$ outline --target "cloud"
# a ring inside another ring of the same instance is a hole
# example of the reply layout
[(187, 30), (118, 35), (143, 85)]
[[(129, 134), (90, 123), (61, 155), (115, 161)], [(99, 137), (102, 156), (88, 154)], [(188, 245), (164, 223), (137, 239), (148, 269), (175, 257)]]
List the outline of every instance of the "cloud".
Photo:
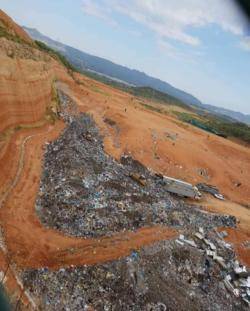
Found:
[(112, 26), (116, 26), (117, 25), (116, 21), (111, 18), (112, 9), (107, 6), (106, 6), (104, 2), (98, 2), (94, 0), (82, 0), (82, 6), (81, 8), (82, 10), (85, 14), (93, 16), (102, 20), (106, 22)]
[(240, 46), (243, 50), (250, 51), (250, 37), (246, 37), (242, 39), (240, 43)]
[(160, 39), (157, 42), (158, 45), (161, 51), (165, 53), (167, 55), (173, 58), (178, 59), (179, 57), (179, 51), (172, 45), (168, 42), (164, 40)]
[(243, 36), (246, 28), (246, 22), (236, 7), (233, 0), (180, 0), (176, 1), (170, 0), (128, 0), (124, 1), (120, 0), (83, 0), (83, 9), (85, 13), (95, 16), (110, 22), (112, 13), (118, 13), (124, 15), (148, 28), (160, 38), (169, 39), (173, 39), (179, 42), (193, 46), (197, 46), (201, 43), (200, 39), (196, 36), (190, 33), (191, 28), (204, 27), (210, 24), (215, 24), (225, 31), (227, 31), (239, 36)]
[(128, 33), (136, 37), (141, 37), (142, 35), (143, 34), (139, 31), (135, 30), (128, 30)]
[(225, 31), (228, 31), (236, 35), (243, 35), (246, 27), (246, 22), (236, 7), (232, 0), (184, 0), (180, 1), (164, 0), (128, 0), (125, 2), (118, 4), (114, 4), (119, 2), (111, 0), (113, 1), (107, 1), (113, 3), (115, 9), (131, 18), (147, 27), (153, 31), (158, 35), (165, 38), (174, 39), (181, 42), (192, 45), (198, 45), (200, 42), (199, 38), (189, 33), (191, 28), (202, 27), (211, 24), (216, 24)]

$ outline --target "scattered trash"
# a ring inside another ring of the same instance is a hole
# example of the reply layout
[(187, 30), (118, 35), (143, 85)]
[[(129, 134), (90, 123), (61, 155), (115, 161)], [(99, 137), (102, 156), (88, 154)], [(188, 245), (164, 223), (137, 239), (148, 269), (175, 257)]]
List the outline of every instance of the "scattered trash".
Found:
[(67, 126), (58, 139), (46, 145), (43, 166), (43, 171), (36, 203), (36, 211), (43, 225), (63, 232), (70, 235), (82, 237), (95, 237), (111, 235), (122, 230), (135, 230), (141, 227), (157, 224), (167, 225), (175, 228), (200, 226), (210, 228), (217, 226), (235, 226), (235, 221), (233, 217), (205, 213), (197, 207), (193, 207), (183, 202), (176, 196), (170, 195), (169, 190), (188, 196), (199, 196), (198, 190), (190, 184), (154, 173), (129, 155), (123, 155), (119, 162), (106, 154), (103, 147), (103, 140), (92, 117), (85, 114), (77, 114), (72, 100), (63, 93), (58, 91), (62, 108), (60, 115), (65, 121)]
[[(40, 219), (45, 226), (59, 230), (69, 235), (85, 237), (93, 237), (106, 236), (126, 230), (136, 230), (142, 226), (163, 225), (181, 230), (179, 238), (171, 241), (164, 241), (132, 251), (128, 257), (103, 264), (64, 267), (56, 271), (51, 271), (46, 268), (25, 270), (22, 275), (24, 286), (40, 303), (41, 310), (148, 310), (154, 311), (181, 310), (185, 305), (191, 310), (210, 310), (213, 305), (218, 310), (239, 310), (245, 310), (250, 300), (248, 270), (235, 261), (235, 254), (223, 239), (226, 233), (216, 231), (216, 227), (236, 227), (236, 220), (233, 216), (214, 214), (202, 210), (183, 201), (176, 195), (170, 194), (166, 186), (166, 177), (156, 174), (128, 155), (123, 155), (118, 163), (104, 152), (102, 138), (92, 118), (85, 114), (75, 115), (73, 106), (69, 97), (59, 92), (60, 100), (63, 101), (61, 115), (67, 123), (65, 130), (57, 140), (46, 145), (43, 169), (39, 192), (36, 202), (36, 210)], [(177, 180), (173, 186), (181, 184), (183, 190), (183, 182)], [(194, 191), (188, 183), (187, 191)], [(74, 247), (68, 252), (75, 252)]]
[(224, 196), (219, 192), (218, 188), (212, 185), (211, 185), (204, 183), (200, 183), (196, 185), (196, 186), (200, 192), (201, 191), (206, 192), (211, 194), (215, 197), (221, 200), (225, 200)]
[[(215, 306), (219, 310), (247, 310), (249, 299), (249, 280), (231, 276), (234, 254), (226, 249), (224, 254), (221, 247), (217, 250), (225, 255), (226, 268), (221, 267), (215, 260), (203, 251), (205, 245), (200, 239), (194, 247), (185, 242), (181, 244), (170, 241), (164, 241), (142, 248), (138, 257), (138, 251), (132, 251), (130, 256), (109, 263), (90, 266), (76, 267), (55, 271), (46, 271), (42, 269), (36, 269), (26, 270), (23, 274), (23, 280), (26, 288), (36, 297), (42, 297), (40, 309), (53, 310), (61, 310), (68, 306), (73, 310), (86, 310), (86, 306), (91, 306), (93, 310), (148, 310), (152, 311), (175, 310), (181, 310), (183, 305), (188, 305), (188, 309), (196, 310), (198, 305), (200, 310), (212, 310), (210, 306)], [(206, 239), (215, 244), (218, 236), (213, 232), (204, 233)], [(177, 241), (188, 240), (195, 234), (188, 230), (187, 237), (183, 233)], [(234, 280), (240, 280), (239, 285), (235, 287)]]
[(180, 195), (184, 197), (188, 197), (196, 199), (198, 199), (201, 197), (201, 193), (199, 192), (197, 187), (193, 186), (190, 184), (181, 180), (180, 180), (165, 176), (163, 176), (163, 181), (165, 182), (165, 186), (167, 190), (167, 191)]
[(224, 196), (221, 194), (214, 194), (214, 198), (215, 196), (216, 198), (221, 200), (225, 200)]
[(139, 184), (143, 186), (147, 185), (146, 184), (146, 181), (144, 176), (137, 173), (131, 173), (129, 176), (135, 181)]
[[(199, 232), (195, 232), (194, 235), (201, 243), (203, 242), (204, 244), (193, 244), (191, 240), (186, 239), (184, 235), (180, 233), (179, 239), (175, 240), (179, 245), (183, 247), (185, 243), (197, 248), (204, 250), (203, 245), (208, 246), (205, 249), (205, 254), (219, 264), (225, 274), (225, 271), (227, 274), (223, 280), (224, 284), (228, 291), (238, 298), (240, 296), (245, 303), (250, 304), (250, 271), (248, 271), (246, 267), (242, 265), (236, 259), (235, 261), (231, 260), (226, 261), (223, 257), (217, 254), (217, 248), (215, 244), (207, 238), (205, 236), (203, 228), (199, 228)], [(216, 236), (220, 238), (226, 235), (224, 230), (221, 235), (216, 232)], [(224, 244), (217, 239), (218, 245), (222, 245), (224, 248)]]

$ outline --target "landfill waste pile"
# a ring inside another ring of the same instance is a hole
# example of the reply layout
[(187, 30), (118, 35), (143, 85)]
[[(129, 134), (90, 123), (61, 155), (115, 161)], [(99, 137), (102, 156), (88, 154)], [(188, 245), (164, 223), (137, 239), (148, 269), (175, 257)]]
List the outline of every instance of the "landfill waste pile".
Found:
[[(216, 310), (220, 311), (239, 310), (248, 310), (249, 298), (249, 272), (245, 271), (242, 275), (244, 267), (235, 269), (235, 256), (230, 246), (226, 244), (220, 234), (214, 230), (205, 234), (202, 228), (195, 234), (189, 233), (186, 237), (182, 236), (177, 240), (159, 242), (153, 245), (145, 247), (137, 251), (132, 251), (129, 257), (104, 264), (90, 266), (63, 268), (57, 271), (50, 271), (45, 268), (37, 270), (28, 270), (22, 275), (25, 286), (35, 297), (39, 297), (39, 304), (42, 310), (145, 310), (153, 311), (166, 310)], [(230, 275), (232, 279), (228, 280)]]
[(60, 116), (66, 121), (66, 128), (57, 140), (46, 145), (40, 188), (36, 203), (36, 211), (44, 226), (58, 230), (68, 235), (82, 237), (95, 237), (112, 235), (117, 232), (135, 230), (141, 227), (159, 224), (174, 228), (179, 232), (179, 238), (158, 242), (133, 251), (129, 256), (103, 264), (63, 267), (58, 270), (50, 270), (46, 267), (39, 269), (27, 269), (22, 274), (23, 284), (41, 310), (144, 310), (148, 311), (183, 310), (209, 310), (213, 311), (248, 310), (250, 301), (250, 271), (238, 262), (234, 250), (224, 239), (226, 232), (218, 230), (218, 227), (236, 227), (236, 217), (208, 213), (167, 192), (161, 174), (156, 174), (128, 155), (121, 156), (120, 163), (105, 153), (102, 138), (92, 117), (85, 114), (79, 114), (74, 106), (74, 102), (66, 95), (59, 90), (61, 109)]
[[(91, 116), (84, 114), (70, 113), (74, 110), (66, 108), (60, 113), (67, 123), (67, 127), (58, 139), (46, 146), (43, 174), (41, 180), (40, 189), (36, 203), (36, 211), (43, 224), (48, 227), (60, 230), (69, 235), (87, 237), (107, 236), (125, 229), (134, 230), (144, 226), (149, 226), (155, 224), (162, 224), (178, 228), (197, 228), (201, 226), (208, 229), (221, 226), (235, 226), (236, 221), (234, 217), (207, 213), (194, 206), (190, 206), (175, 198), (168, 193), (166, 185), (160, 174), (156, 174), (128, 155), (121, 156), (120, 163), (105, 153), (102, 138)], [(59, 93), (62, 107), (73, 107), (74, 105), (66, 95)]]
[(199, 189), (198, 190), (209, 193), (215, 197), (221, 200), (224, 200), (224, 196), (219, 192), (218, 188), (212, 185), (211, 185), (204, 183), (200, 183), (195, 186)]

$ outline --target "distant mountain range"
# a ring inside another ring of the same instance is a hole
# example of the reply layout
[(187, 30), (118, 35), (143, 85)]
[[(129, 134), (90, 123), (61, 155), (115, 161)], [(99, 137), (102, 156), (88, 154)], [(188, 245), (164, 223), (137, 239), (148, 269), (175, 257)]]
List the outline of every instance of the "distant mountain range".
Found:
[(238, 121), (250, 124), (250, 116), (239, 112), (235, 112), (228, 109), (221, 108), (210, 105), (206, 105), (192, 95), (174, 87), (168, 83), (156, 78), (154, 78), (142, 72), (119, 65), (100, 57), (94, 56), (54, 40), (53, 40), (34, 29), (23, 26), (23, 29), (29, 34), (32, 39), (41, 41), (62, 54), (78, 69), (84, 71), (88, 70), (96, 72), (116, 80), (125, 82), (125, 83), (136, 86), (147, 86), (176, 98), (189, 105), (204, 109), (212, 113), (227, 116)]
[(228, 109), (211, 105), (206, 104), (202, 104), (200, 107), (207, 110), (212, 113), (217, 115), (226, 116), (237, 121), (245, 123), (249, 125), (250, 125), (250, 116), (249, 114), (245, 114)]

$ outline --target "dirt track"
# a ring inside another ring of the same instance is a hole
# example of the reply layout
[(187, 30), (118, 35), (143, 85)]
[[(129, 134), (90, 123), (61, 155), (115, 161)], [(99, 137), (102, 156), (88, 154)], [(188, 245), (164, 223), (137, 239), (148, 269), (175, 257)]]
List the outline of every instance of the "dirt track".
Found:
[[(250, 148), (236, 143), (230, 140), (217, 136), (178, 121), (170, 115), (162, 114), (147, 109), (139, 103), (151, 103), (148, 100), (137, 99), (132, 96), (84, 77), (79, 76), (82, 85), (73, 84), (69, 83), (70, 89), (65, 87), (77, 101), (81, 110), (91, 112), (105, 135), (105, 143), (106, 151), (117, 158), (125, 151), (131, 152), (133, 156), (147, 166), (162, 173), (194, 183), (207, 182), (216, 185), (229, 200), (242, 204), (250, 204), (250, 186), (249, 182), (250, 162)], [(115, 121), (119, 132), (119, 137), (115, 137), (114, 129), (103, 122), (105, 116)], [(235, 186), (240, 182), (240, 187)]]
[[(249, 149), (227, 140), (212, 135), (208, 138), (207, 133), (180, 124), (170, 116), (160, 115), (142, 108), (140, 104), (132, 102), (130, 96), (92, 81), (85, 79), (85, 87), (70, 83), (70, 88), (62, 85), (63, 89), (76, 99), (80, 110), (92, 113), (104, 136), (105, 147), (107, 152), (117, 158), (125, 151), (130, 151), (132, 155), (146, 165), (157, 171), (193, 182), (204, 181), (207, 177), (197, 175), (197, 169), (206, 167), (209, 177), (209, 182), (215, 183), (229, 199), (245, 203), (249, 200), (248, 174), (250, 167)], [(67, 237), (55, 231), (43, 227), (36, 216), (34, 206), (40, 178), (43, 153), (43, 146), (45, 142), (55, 139), (64, 127), (64, 123), (57, 121), (54, 127), (47, 125), (38, 129), (22, 130), (13, 135), (3, 155), (12, 166), (5, 178), (6, 184), (11, 185), (5, 201), (0, 212), (1, 224), (4, 230), (6, 244), (11, 258), (21, 268), (37, 268), (46, 266), (55, 269), (72, 265), (94, 264), (111, 260), (128, 255), (132, 250), (157, 241), (175, 237), (177, 233), (171, 229), (164, 227), (143, 228), (135, 232), (126, 232), (120, 233), (110, 238), (92, 239), (84, 239)], [(230, 213), (243, 220), (238, 231), (229, 230), (229, 241), (235, 243), (238, 254), (245, 263), (249, 264), (249, 248), (243, 247), (242, 243), (249, 240), (249, 225), (250, 215), (245, 207), (236, 204), (231, 206)], [(203, 202), (207, 209), (224, 213), (228, 213), (227, 206), (217, 201)], [(173, 141), (166, 138), (165, 132), (177, 133), (178, 140)], [(93, 84), (97, 84), (106, 95), (90, 91)], [(116, 130), (104, 122), (105, 116), (116, 122)], [(233, 183), (236, 179), (242, 181), (242, 187), (235, 188)]]
[[(54, 139), (63, 128), (63, 124), (59, 122), (52, 128), (44, 128), (40, 130), (36, 130), (37, 134), (30, 135), (29, 131), (24, 132), (22, 137), (13, 137), (12, 144), (17, 139), (23, 139), (20, 145), (20, 151), (25, 146), (25, 163), (20, 163), (21, 167), (24, 165), (22, 172), (18, 169), (11, 195), (8, 196), (0, 214), (10, 257), (21, 267), (38, 267), (47, 266), (51, 268), (58, 268), (64, 266), (90, 264), (111, 260), (127, 255), (132, 249), (136, 249), (144, 245), (163, 239), (174, 237), (176, 233), (172, 230), (162, 227), (144, 228), (136, 232), (124, 233), (118, 234), (111, 238), (93, 239), (81, 239), (66, 237), (61, 234), (43, 227), (38, 220), (35, 214), (34, 204), (39, 184), (39, 178), (41, 170), (42, 148), (45, 141)], [(21, 153), (13, 155), (17, 158), (22, 161), (23, 156), (21, 151)]]
[[(140, 105), (139, 101), (127, 94), (89, 79), (77, 76), (84, 84), (80, 86), (75, 84), (61, 84), (62, 89), (76, 100), (81, 111), (87, 111), (92, 114), (104, 134), (105, 147), (107, 152), (118, 159), (122, 153), (129, 152), (146, 166), (162, 173), (194, 183), (205, 182), (216, 185), (227, 198), (226, 202), (208, 198), (200, 202), (205, 209), (215, 212), (233, 215), (240, 221), (236, 234), (240, 238), (237, 243), (236, 251), (242, 260), (249, 266), (250, 248), (245, 246), (246, 241), (250, 241), (250, 215), (249, 210), (246, 206), (250, 201), (250, 186), (249, 182), (250, 162), (250, 149), (227, 139), (216, 136), (182, 123), (171, 117), (147, 110)], [(117, 123), (115, 129), (104, 123), (106, 116)], [(233, 243), (237, 242), (231, 230), (228, 239)], [(166, 133), (176, 134), (176, 141), (166, 137)], [(207, 172), (207, 176), (201, 176), (198, 171), (203, 168)], [(240, 187), (235, 186), (235, 182), (242, 182)], [(152, 132), (156, 134), (156, 140), (152, 139)]]
[[(80, 110), (92, 113), (104, 136), (105, 150), (118, 159), (123, 152), (131, 152), (133, 157), (141, 161), (144, 165), (162, 173), (194, 183), (204, 181), (214, 184), (232, 201), (247, 205), (250, 200), (249, 172), (250, 168), (250, 149), (230, 141), (183, 124), (171, 116), (157, 113), (147, 109), (142, 105), (148, 101), (131, 97), (132, 96), (79, 75), (75, 75), (79, 82), (75, 83), (64, 67), (46, 55), (30, 48), (26, 50), (17, 43), (2, 38), (0, 53), (1, 72), (0, 91), (2, 108), (0, 117), (2, 130), (18, 127), (22, 124), (36, 123), (43, 118), (52, 96), (52, 83), (56, 80), (67, 82), (67, 86), (60, 86), (77, 101)], [(58, 120), (54, 126), (46, 125), (36, 128), (18, 130), (7, 140), (0, 140), (0, 218), (8, 253), (0, 252), (0, 270), (6, 271), (10, 258), (11, 266), (7, 273), (6, 287), (18, 298), (22, 292), (22, 287), (16, 278), (18, 269), (47, 267), (54, 269), (74, 265), (95, 264), (120, 258), (127, 255), (133, 250), (160, 240), (173, 238), (178, 234), (172, 229), (158, 226), (143, 228), (135, 232), (122, 232), (110, 237), (91, 239), (73, 238), (44, 227), (39, 221), (34, 208), (39, 185), (45, 143), (56, 138), (65, 126)], [(228, 230), (229, 235), (228, 240), (234, 243), (240, 259), (249, 265), (250, 249), (242, 245), (249, 240), (250, 230), (249, 226), (250, 220), (249, 210), (238, 204), (230, 202), (226, 204), (214, 200), (202, 202), (205, 209), (235, 215), (241, 222), (238, 230)], [(0, 10), (0, 16), (16, 34), (24, 40), (32, 43), (31, 39)], [(16, 56), (12, 58), (7, 56), (8, 49), (14, 49)], [(22, 301), (26, 306), (31, 299), (23, 294)], [(105, 118), (114, 121), (114, 126), (106, 123)], [(235, 187), (237, 183), (241, 183), (241, 187)]]

